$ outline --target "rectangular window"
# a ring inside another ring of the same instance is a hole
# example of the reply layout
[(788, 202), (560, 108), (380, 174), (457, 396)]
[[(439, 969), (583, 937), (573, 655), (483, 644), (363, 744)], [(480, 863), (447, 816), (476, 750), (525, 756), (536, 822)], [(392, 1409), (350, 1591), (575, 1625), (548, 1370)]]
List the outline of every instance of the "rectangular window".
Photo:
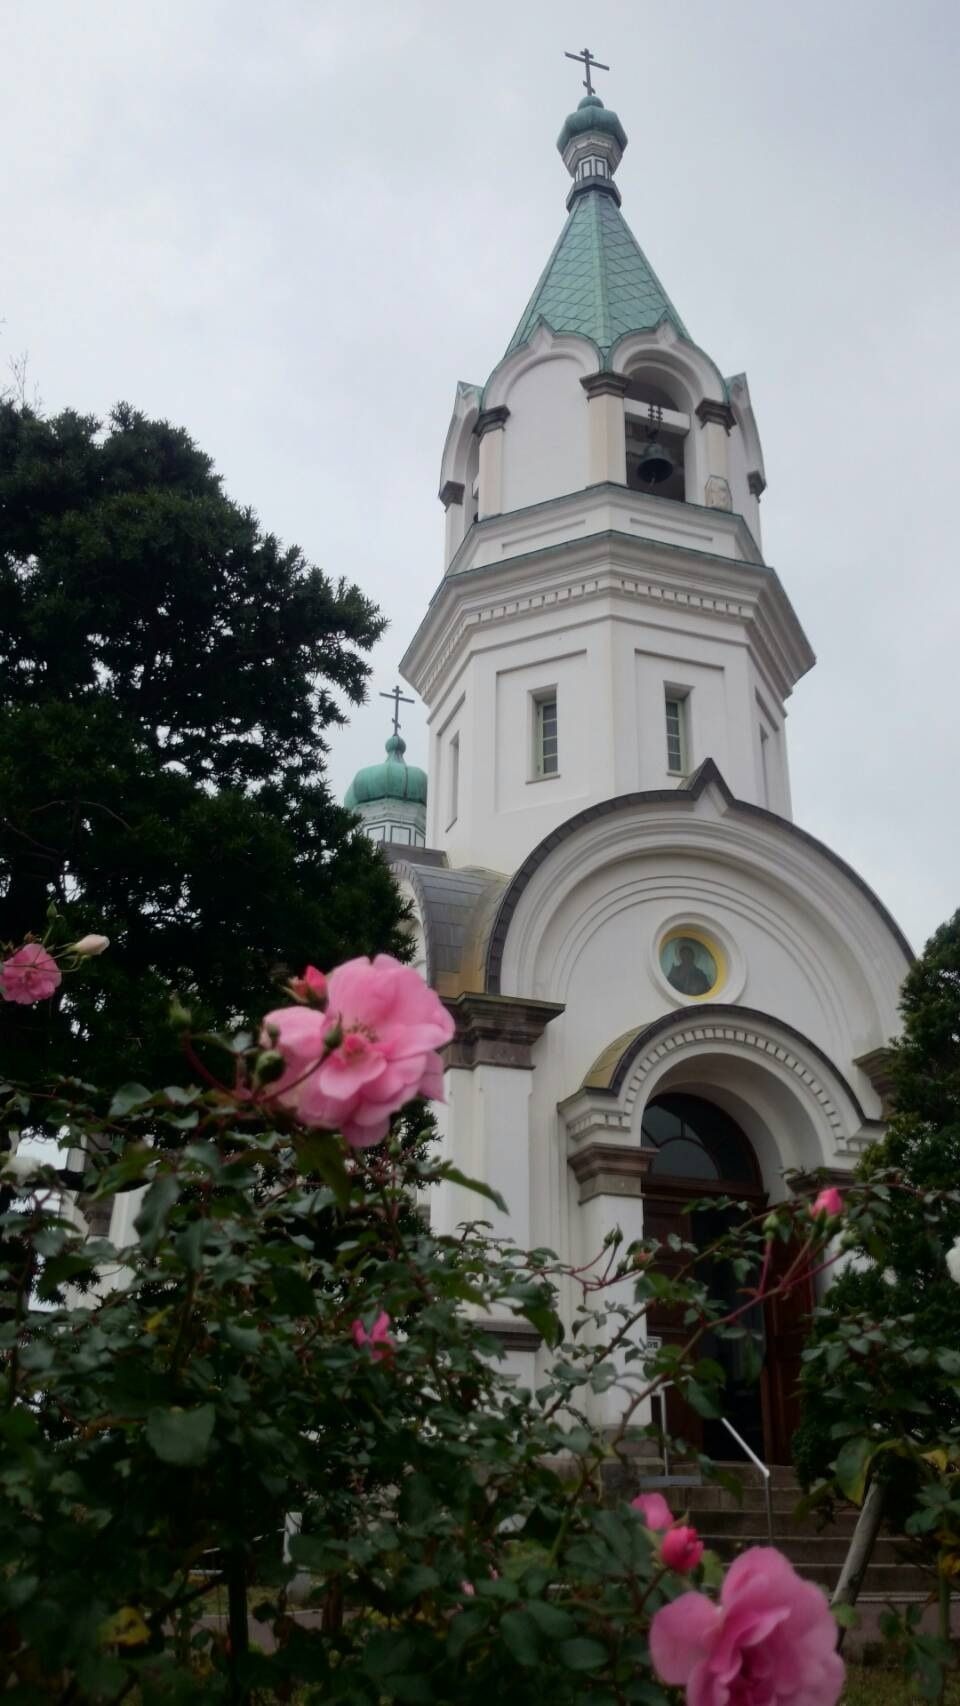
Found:
[(537, 778), (558, 775), (558, 733), (557, 700), (555, 690), (535, 699), (534, 773)]
[(686, 775), (688, 770), (687, 698), (673, 689), (667, 689), (665, 696), (665, 713), (667, 768), (671, 774)]
[(449, 747), (449, 783), (448, 806), (448, 830), (456, 822), (458, 815), (460, 752), (459, 733), (451, 739)]

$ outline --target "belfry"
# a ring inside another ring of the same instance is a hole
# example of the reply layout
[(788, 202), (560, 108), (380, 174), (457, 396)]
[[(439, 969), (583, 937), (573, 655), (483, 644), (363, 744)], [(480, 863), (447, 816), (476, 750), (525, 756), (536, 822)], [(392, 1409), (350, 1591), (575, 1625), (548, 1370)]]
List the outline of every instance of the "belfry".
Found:
[[(501, 358), (483, 384), (458, 383), (440, 471), (446, 530), (442, 580), (404, 656), (401, 674), (426, 704), (430, 732), (425, 848), (385, 845), (415, 915), (420, 966), (457, 1015), (442, 1116), (444, 1152), (467, 1174), (486, 1178), (507, 1200), (496, 1229), (523, 1246), (549, 1246), (575, 1265), (592, 1260), (610, 1229), (706, 1240), (730, 1210), (708, 1204), (731, 1196), (758, 1207), (785, 1194), (784, 1172), (847, 1174), (884, 1119), (884, 1047), (898, 1027), (897, 996), (911, 953), (890, 914), (854, 871), (792, 820), (786, 737), (786, 702), (815, 658), (783, 584), (761, 550), (762, 453), (745, 374), (727, 375), (694, 340), (624, 218), (615, 175), (628, 140), (619, 118), (590, 91), (563, 125), (557, 145), (570, 179), (565, 225)], [(757, 1322), (765, 1351), (762, 1381), (748, 1386), (727, 1343), (730, 1420), (770, 1462), (788, 1461), (803, 1318), (812, 1299), (794, 1292)], [(498, 1329), (521, 1378), (533, 1380), (544, 1351), (528, 1324), (507, 1320)], [(442, 1229), (489, 1209), (448, 1186), (431, 1204)], [(710, 1423), (688, 1414), (673, 1420), (711, 1450)], [(596, 1395), (596, 1420), (606, 1421), (610, 1395)]]

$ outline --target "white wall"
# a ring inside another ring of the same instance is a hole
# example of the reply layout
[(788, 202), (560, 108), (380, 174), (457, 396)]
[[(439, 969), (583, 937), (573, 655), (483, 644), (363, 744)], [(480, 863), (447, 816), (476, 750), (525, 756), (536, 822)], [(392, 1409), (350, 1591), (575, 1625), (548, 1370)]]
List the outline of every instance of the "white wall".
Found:
[[(428, 843), (446, 851), (451, 861), (512, 873), (543, 837), (584, 807), (622, 793), (683, 786), (683, 779), (666, 769), (665, 685), (688, 689), (689, 767), (712, 757), (737, 798), (765, 805), (760, 756), (756, 673), (751, 670), (745, 626), (702, 610), (660, 611), (614, 593), (591, 603), (589, 611), (557, 603), (537, 607), (512, 625), (510, 636), (475, 625), (465, 659), (432, 709)], [(532, 696), (549, 688), (557, 688), (559, 774), (539, 780), (533, 772)], [(785, 815), (790, 809), (778, 734), (768, 748), (770, 773), (775, 779), (771, 808)], [(459, 795), (456, 821), (450, 822), (450, 742), (459, 738)], [(782, 723), (782, 709), (765, 686), (765, 702)]]
[(506, 394), (510, 413), (504, 434), (502, 504), (504, 513), (585, 487), (589, 479), (588, 401), (579, 381), (586, 369), (583, 361), (567, 355), (555, 355), (522, 372)]

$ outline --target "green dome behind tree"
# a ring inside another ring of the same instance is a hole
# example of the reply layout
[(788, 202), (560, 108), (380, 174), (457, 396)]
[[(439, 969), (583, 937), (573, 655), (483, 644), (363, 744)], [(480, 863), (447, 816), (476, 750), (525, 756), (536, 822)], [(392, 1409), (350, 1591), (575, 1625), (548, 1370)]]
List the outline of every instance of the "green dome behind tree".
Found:
[(421, 768), (407, 764), (405, 757), (406, 745), (401, 736), (394, 732), (386, 742), (386, 758), (378, 763), (360, 768), (344, 795), (344, 808), (358, 812), (365, 831), (373, 840), (423, 846), (426, 838), (427, 775)]

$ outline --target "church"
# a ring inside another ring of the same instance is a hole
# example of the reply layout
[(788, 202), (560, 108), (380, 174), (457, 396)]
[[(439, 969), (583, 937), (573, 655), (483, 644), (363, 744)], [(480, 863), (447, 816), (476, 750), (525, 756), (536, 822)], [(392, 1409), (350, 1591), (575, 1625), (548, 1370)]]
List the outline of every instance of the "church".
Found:
[[(520, 1246), (548, 1246), (573, 1265), (592, 1261), (608, 1231), (709, 1241), (725, 1212), (689, 1206), (730, 1195), (758, 1208), (785, 1195), (784, 1173), (822, 1170), (840, 1184), (884, 1123), (885, 1047), (899, 1028), (897, 999), (912, 951), (881, 901), (843, 859), (792, 821), (786, 730), (786, 701), (816, 660), (783, 583), (762, 552), (763, 454), (745, 374), (727, 375), (692, 337), (624, 219), (615, 175), (628, 139), (619, 118), (592, 91), (587, 59), (587, 96), (564, 122), (557, 145), (570, 179), (565, 225), (502, 357), (484, 383), (458, 382), (439, 473), (446, 528), (442, 578), (400, 666), (429, 713), (429, 776), (407, 764), (396, 723), (385, 761), (358, 774), (346, 798), (389, 858), (415, 920), (418, 965), (457, 1017), (440, 1117), (445, 1157), (503, 1193), (505, 1215), (452, 1185), (431, 1196), (431, 1220), (440, 1232), (484, 1214)], [(759, 1386), (740, 1380), (735, 1344), (719, 1348), (728, 1365), (728, 1419), (766, 1462), (788, 1463), (807, 1296), (797, 1293), (763, 1310), (764, 1369)], [(532, 1383), (547, 1353), (525, 1322), (499, 1324), (511, 1368)], [(710, 1427), (687, 1412), (671, 1419), (711, 1451)], [(613, 1421), (611, 1395), (595, 1397), (595, 1421)]]

